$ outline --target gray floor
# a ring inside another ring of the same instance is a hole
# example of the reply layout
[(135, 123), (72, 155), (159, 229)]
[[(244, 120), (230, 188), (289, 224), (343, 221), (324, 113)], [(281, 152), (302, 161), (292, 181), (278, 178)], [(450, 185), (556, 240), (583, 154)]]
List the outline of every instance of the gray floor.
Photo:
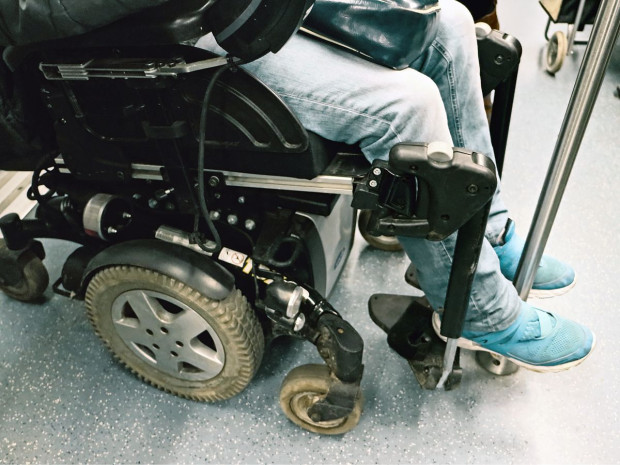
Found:
[[(383, 332), (371, 323), (366, 310), (367, 299), (372, 292), (409, 292), (402, 278), (407, 263), (402, 254), (370, 250), (360, 237), (331, 301), (361, 333), (365, 341), (364, 413), (358, 427), (343, 437), (319, 437), (297, 428), (284, 417), (277, 404), (280, 383), (290, 368), (319, 360), (310, 344), (280, 341), (270, 349), (258, 374), (248, 389), (232, 400), (212, 405), (182, 400), (145, 385), (115, 362), (92, 331), (81, 304), (47, 292), (45, 305), (19, 305), (0, 294), (0, 463), (461, 463), (620, 463), (619, 343), (617, 272), (620, 253), (616, 231), (619, 224), (618, 203), (620, 100), (614, 94), (620, 79), (620, 51), (617, 47), (546, 250), (571, 262), (578, 272), (578, 285), (570, 294), (542, 303), (547, 308), (588, 324), (598, 335), (598, 349), (584, 365), (560, 374), (542, 375), (522, 370), (510, 377), (494, 377), (478, 367), (470, 353), (464, 356), (465, 375), (460, 389), (450, 392), (432, 392), (420, 390), (405, 362), (388, 349)], [(500, 0), (502, 27), (521, 39), (524, 49), (504, 177), (504, 194), (522, 235), (526, 235), (584, 49), (580, 47), (554, 78), (543, 73), (541, 64), (546, 16), (535, 2)], [(53, 279), (59, 275), (61, 261), (71, 247), (49, 240), (47, 266)]]

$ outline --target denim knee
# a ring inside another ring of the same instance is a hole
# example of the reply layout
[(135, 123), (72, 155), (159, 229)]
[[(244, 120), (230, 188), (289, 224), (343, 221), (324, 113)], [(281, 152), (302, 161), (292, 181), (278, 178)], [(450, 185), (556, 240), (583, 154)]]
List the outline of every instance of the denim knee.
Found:
[(386, 158), (393, 145), (398, 142), (425, 142), (440, 141), (452, 144), (445, 108), (437, 85), (429, 78), (413, 70), (409, 69), (401, 71), (395, 71), (386, 75), (387, 79), (378, 86), (376, 95), (370, 97), (379, 102), (383, 102), (376, 116), (382, 120), (389, 121), (396, 137), (386, 137), (362, 139), (360, 143), (362, 150), (369, 159), (380, 158)]

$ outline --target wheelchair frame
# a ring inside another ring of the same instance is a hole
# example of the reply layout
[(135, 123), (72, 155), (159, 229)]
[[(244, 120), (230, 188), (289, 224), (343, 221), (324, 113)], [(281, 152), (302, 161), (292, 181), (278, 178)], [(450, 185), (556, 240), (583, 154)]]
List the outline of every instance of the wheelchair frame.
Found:
[[(43, 100), (49, 109), (62, 149), (37, 167), (30, 195), (40, 203), (34, 218), (21, 219), (12, 213), (0, 219), (6, 246), (0, 254), (0, 287), (5, 291), (29, 285), (23, 300), (37, 298), (48, 286), (37, 265), (46, 255), (38, 238), (54, 237), (82, 244), (67, 260), (53, 291), (74, 298), (85, 298), (90, 281), (101, 271), (114, 266), (133, 266), (153, 270), (189, 285), (217, 302), (227, 298), (238, 285), (257, 310), (260, 326), (266, 340), (285, 334), (313, 342), (329, 368), (323, 375), (325, 384), (317, 398), (283, 406), (289, 418), (304, 428), (327, 434), (340, 434), (355, 426), (361, 413), (362, 339), (326, 300), (350, 250), (355, 215), (346, 211), (344, 199), (351, 195), (353, 208), (372, 210), (369, 233), (422, 237), (438, 241), (458, 230), (459, 234), (441, 332), (449, 339), (437, 385), (458, 384), (450, 378), (456, 355), (456, 339), (460, 336), (467, 302), (485, 228), (489, 202), (496, 186), (495, 166), (483, 155), (435, 144), (399, 144), (392, 149), (389, 162), (375, 161), (370, 169), (361, 167), (365, 160), (357, 154), (340, 151), (321, 174), (310, 179), (229, 170), (208, 166), (203, 173), (207, 199), (216, 203), (226, 197), (239, 208), (256, 193), (295, 192), (294, 198), (273, 211), (268, 221), (259, 226), (230, 213), (217, 219), (213, 208), (209, 219), (218, 222), (226, 237), (222, 247), (214, 249), (214, 237), (205, 237), (207, 218), (197, 218), (194, 183), (200, 172), (187, 176), (177, 142), (189, 135), (187, 125), (168, 120), (141, 125), (145, 135), (163, 147), (161, 164), (141, 161), (127, 165), (98, 155), (95, 148), (87, 162), (76, 126), (91, 132), (84, 124), (84, 113), (69, 83), (108, 80), (157, 88), (160, 79), (174, 79), (180, 75), (199, 73), (234, 62), (217, 58), (187, 62), (172, 55), (153, 66), (153, 59), (82, 59), (91, 52), (86, 48), (64, 62), (41, 61)], [(317, 227), (318, 218), (331, 218), (350, 224), (349, 235), (327, 259), (325, 253), (317, 261), (336, 263), (335, 271), (322, 273), (304, 271), (315, 259), (311, 253), (331, 235)], [(511, 60), (497, 60), (497, 53), (491, 53), (497, 66), (511, 61), (508, 76), (516, 78), (515, 46), (510, 43)], [(47, 185), (56, 196), (39, 194), (38, 185)], [(289, 205), (309, 210), (298, 216)], [(169, 52), (188, 51), (186, 47), (172, 46)], [(504, 148), (508, 121), (502, 128)], [(293, 152), (309, 149), (303, 142)], [(293, 398), (299, 394), (294, 388), (287, 394)], [(236, 389), (215, 399), (237, 394)], [(246, 247), (248, 235), (255, 247)], [(69, 150), (76, 144), (78, 157)], [(495, 75), (496, 84), (507, 82)], [(51, 164), (53, 171), (41, 172)], [(128, 114), (137, 110), (128, 106)]]

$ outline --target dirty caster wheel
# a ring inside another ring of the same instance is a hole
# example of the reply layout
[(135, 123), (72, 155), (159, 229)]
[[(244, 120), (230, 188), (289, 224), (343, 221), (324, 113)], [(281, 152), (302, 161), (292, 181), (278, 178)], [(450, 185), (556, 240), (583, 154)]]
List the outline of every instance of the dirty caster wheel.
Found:
[(181, 282), (152, 270), (128, 266), (116, 266), (99, 271), (89, 283), (85, 299), (89, 317), (97, 333), (116, 357), (135, 373), (156, 387), (182, 397), (203, 401), (215, 401), (227, 399), (241, 392), (248, 384), (259, 367), (264, 349), (264, 337), (259, 321), (240, 291), (235, 290), (222, 301), (213, 300)]
[(343, 434), (351, 430), (358, 424), (362, 410), (363, 399), (361, 394), (357, 397), (353, 410), (347, 417), (330, 421), (316, 422), (311, 419), (308, 414), (308, 409), (318, 401), (324, 398), (329, 390), (330, 382), (330, 374), (327, 365), (310, 364), (298, 367), (292, 370), (283, 381), (280, 393), (280, 405), (287, 417), (297, 425), (312, 432), (332, 435)]
[(374, 236), (368, 233), (368, 224), (371, 214), (371, 210), (362, 210), (359, 212), (358, 227), (363, 238), (372, 246), (378, 249), (386, 251), (399, 251), (403, 249), (397, 238), (393, 236)]
[(554, 74), (559, 71), (562, 65), (568, 49), (568, 42), (565, 34), (561, 31), (556, 31), (552, 36), (548, 43), (546, 58), (546, 69), (550, 74)]
[[(47, 271), (40, 258), (32, 252), (28, 251), (21, 255), (17, 261), (17, 265), (21, 273), (21, 278), (17, 283), (10, 285), (0, 285), (0, 290), (10, 297), (17, 300), (25, 302), (32, 302), (38, 300), (43, 294), (49, 283), (49, 276)], [(0, 248), (6, 248), (4, 241), (0, 241)]]

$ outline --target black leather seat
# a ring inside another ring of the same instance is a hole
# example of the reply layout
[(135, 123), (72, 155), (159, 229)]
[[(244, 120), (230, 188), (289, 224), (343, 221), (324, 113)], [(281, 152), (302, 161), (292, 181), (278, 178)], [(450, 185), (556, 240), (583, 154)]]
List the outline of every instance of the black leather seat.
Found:
[[(197, 152), (198, 121), (204, 92), (213, 72), (206, 70), (180, 76), (176, 79), (165, 79), (157, 85), (141, 80), (98, 79), (94, 81), (66, 81), (75, 104), (68, 104), (64, 90), (49, 81), (45, 94), (53, 111), (53, 120), (65, 122), (55, 128), (58, 145), (73, 173), (79, 177), (102, 180), (119, 170), (129, 172), (130, 163), (157, 163), (153, 155), (166, 150), (172, 139), (191, 160)], [(208, 146), (206, 168), (221, 170), (312, 179), (322, 173), (335, 155), (333, 144), (314, 134), (308, 134), (282, 100), (269, 89), (245, 73), (224, 74), (212, 99), (207, 135)], [(203, 50), (173, 44), (206, 33), (208, 26), (208, 10), (214, 4), (213, 0), (176, 0), (170, 3), (148, 9), (106, 26), (79, 36), (21, 47), (9, 47), (4, 56), (15, 68), (28, 55), (35, 53), (38, 59), (28, 61), (37, 65), (42, 60), (62, 62), (70, 55), (80, 62), (95, 58), (147, 58), (166, 63), (182, 54), (187, 62), (209, 59), (212, 55)], [(80, 115), (75, 115), (77, 103)]]

